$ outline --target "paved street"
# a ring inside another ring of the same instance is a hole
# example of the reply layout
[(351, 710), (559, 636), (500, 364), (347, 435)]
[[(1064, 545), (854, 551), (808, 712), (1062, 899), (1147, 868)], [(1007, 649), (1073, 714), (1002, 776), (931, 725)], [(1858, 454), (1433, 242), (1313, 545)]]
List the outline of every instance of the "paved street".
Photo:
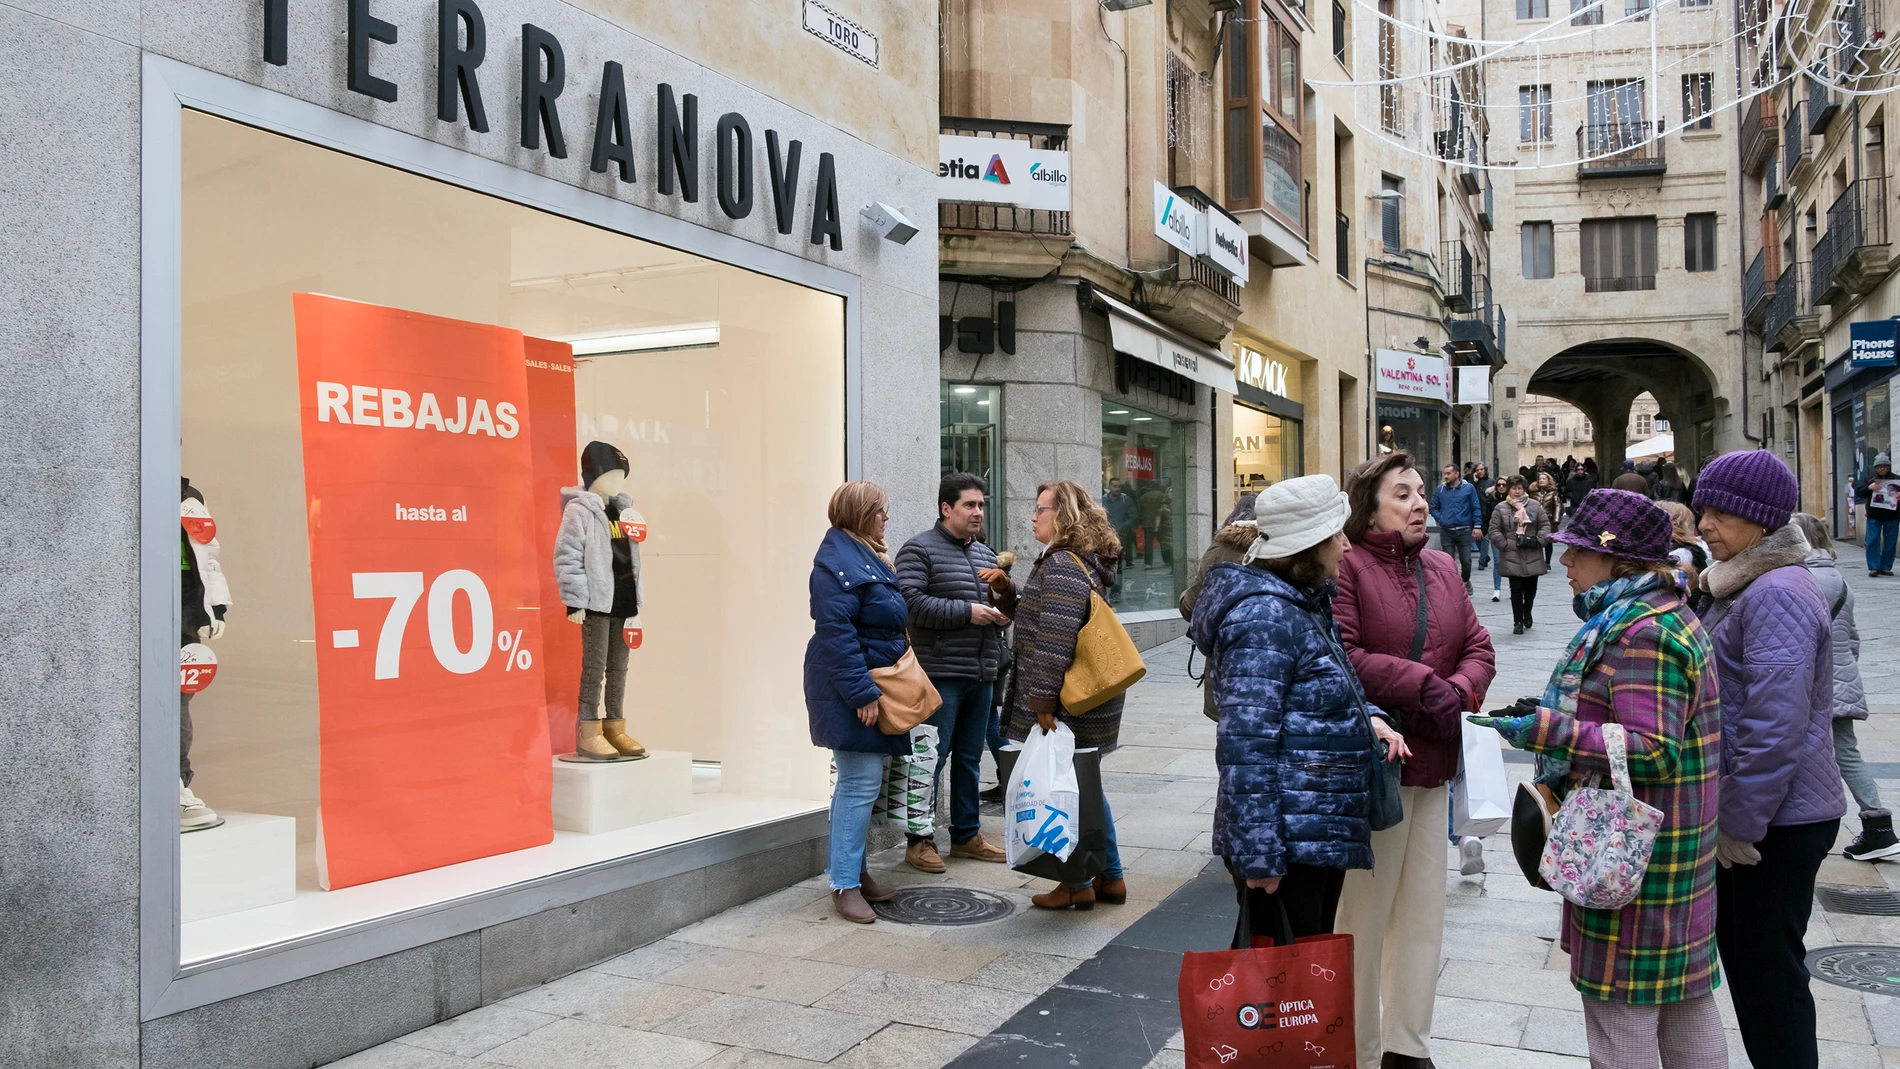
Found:
[[(1187, 645), (1179, 641), (1149, 653), (1151, 672), (1130, 700), (1121, 749), (1104, 763), (1129, 882), (1130, 902), (1085, 913), (1048, 914), (1030, 909), (1027, 896), (1047, 886), (999, 866), (952, 860), (948, 874), (931, 878), (904, 868), (896, 848), (873, 857), (873, 867), (897, 883), (968, 886), (1001, 892), (1016, 909), (1005, 919), (965, 927), (855, 926), (833, 917), (822, 877), (727, 911), (641, 949), (337, 1063), (350, 1069), (466, 1069), (471, 1066), (756, 1069), (1090, 1066), (1166, 1067), (1184, 1064), (1172, 991), (1179, 950), (1224, 947), (1232, 924), (1231, 886), (1208, 854), (1214, 789), (1213, 732), (1187, 673)], [(1586, 1066), (1581, 1015), (1556, 938), (1559, 901), (1518, 876), (1504, 835), (1487, 841), (1488, 875), (1464, 878), (1448, 863), (1448, 921), (1433, 1056), (1442, 1069), (1555, 1069)], [(1889, 655), (1900, 638), (1900, 580), (1868, 580), (1852, 546), (1841, 563), (1857, 593), (1874, 716), (1862, 731), (1863, 749), (1887, 788), (1900, 794), (1900, 678)], [(1479, 614), (1492, 629), (1501, 664), (1495, 703), (1538, 692), (1575, 624), (1560, 574), (1545, 578), (1531, 633), (1510, 635), (1508, 601), (1490, 602), (1490, 574), (1476, 572)], [(1900, 1066), (1900, 1001), (1817, 982), (1824, 1067)], [(1809, 948), (1842, 943), (1900, 944), (1900, 919), (1824, 913), (1816, 908)], [(1900, 867), (1857, 864), (1834, 857), (1823, 868), (1822, 883), (1900, 887)], [(1748, 1066), (1725, 1001), (1733, 1066)], [(1507, 769), (1521, 778), (1530, 766), (1515, 760)]]

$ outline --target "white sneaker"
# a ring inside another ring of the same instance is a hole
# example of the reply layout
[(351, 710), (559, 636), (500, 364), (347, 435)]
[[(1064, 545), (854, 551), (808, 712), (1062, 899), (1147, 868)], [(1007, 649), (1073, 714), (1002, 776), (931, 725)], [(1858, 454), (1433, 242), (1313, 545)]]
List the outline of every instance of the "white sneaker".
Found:
[(1485, 867), (1481, 839), (1468, 835), (1459, 842), (1460, 875), (1471, 876), (1484, 873)]
[(1497, 602), (1501, 600), (1500, 592), (1494, 591), (1491, 600), (1493, 602)]
[(221, 818), (207, 806), (180, 780), (180, 831), (196, 830), (217, 824)]

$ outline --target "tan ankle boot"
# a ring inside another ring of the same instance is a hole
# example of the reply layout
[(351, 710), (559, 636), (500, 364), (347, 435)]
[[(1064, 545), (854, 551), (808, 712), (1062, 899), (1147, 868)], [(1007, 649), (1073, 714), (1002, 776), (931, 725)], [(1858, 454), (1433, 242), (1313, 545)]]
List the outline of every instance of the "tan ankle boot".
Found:
[(834, 891), (832, 897), (834, 908), (841, 917), (855, 923), (868, 924), (876, 922), (876, 914), (867, 903), (859, 888), (852, 888), (844, 891)]
[(620, 760), (621, 756), (620, 751), (603, 736), (603, 720), (580, 719), (577, 724), (576, 755), (579, 760), (606, 761)]
[(601, 721), (604, 738), (621, 756), (631, 758), (643, 758), (648, 755), (645, 747), (626, 733), (624, 719), (615, 718)]

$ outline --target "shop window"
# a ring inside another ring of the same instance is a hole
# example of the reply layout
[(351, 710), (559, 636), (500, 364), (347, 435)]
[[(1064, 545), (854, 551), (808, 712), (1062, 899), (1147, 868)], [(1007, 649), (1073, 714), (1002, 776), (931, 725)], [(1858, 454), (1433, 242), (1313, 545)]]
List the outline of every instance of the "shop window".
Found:
[(1552, 138), (1552, 85), (1546, 84), (1519, 86), (1520, 142), (1549, 142)]
[(984, 479), (990, 490), (984, 518), (984, 541), (993, 546), (1002, 546), (1005, 531), (1001, 431), (1000, 423), (1001, 387), (944, 382), (941, 388), (940, 475), (962, 472), (974, 474)]
[(1717, 269), (1716, 249), (1717, 213), (1691, 213), (1684, 218), (1685, 248), (1685, 269), (1690, 272), (1711, 272)]
[(1102, 430), (1101, 498), (1122, 541), (1122, 565), (1112, 599), (1121, 613), (1175, 608), (1190, 566), (1186, 521), (1193, 493), (1187, 482), (1187, 460), (1193, 426), (1118, 400), (1104, 400), (1101, 406)]
[(1301, 422), (1236, 401), (1233, 406), (1233, 437), (1234, 495), (1258, 493), (1273, 484), (1303, 474)]
[(1582, 220), (1580, 227), (1580, 268), (1585, 277), (1586, 292), (1616, 292), (1654, 289), (1656, 270), (1656, 221), (1654, 216)]
[[(189, 963), (420, 908), (698, 837), (822, 809), (828, 796), (826, 753), (810, 746), (800, 683), (801, 654), (811, 630), (807, 583), (830, 492), (845, 476), (845, 311), (841, 298), (189, 110), (183, 116), (181, 456), (185, 559), (202, 562), (214, 532), (230, 608), (222, 635), (180, 634), (191, 659), (217, 658), (212, 684), (180, 702), (194, 725), (191, 790), (239, 830), (281, 821), (283, 852), (259, 851), (247, 865), (281, 865), (296, 897), (280, 909), (253, 909), (193, 868), (222, 828), (191, 832), (182, 855), (182, 956)], [(591, 765), (637, 770), (641, 806), (605, 813), (556, 803), (584, 767), (564, 761), (580, 745), (648, 752), (645, 761)], [(596, 679), (605, 702), (577, 724), (582, 689)], [(186, 625), (218, 608), (201, 582)]]
[(1553, 223), (1549, 221), (1527, 221), (1521, 225), (1521, 253), (1523, 276), (1527, 279), (1549, 279), (1554, 277), (1554, 258)]

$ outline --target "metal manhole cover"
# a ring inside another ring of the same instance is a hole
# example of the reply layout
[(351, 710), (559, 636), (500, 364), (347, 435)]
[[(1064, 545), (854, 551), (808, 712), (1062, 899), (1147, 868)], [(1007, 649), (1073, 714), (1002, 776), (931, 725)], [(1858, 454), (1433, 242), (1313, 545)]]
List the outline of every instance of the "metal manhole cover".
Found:
[(1845, 945), (1818, 949), (1809, 953), (1806, 962), (1811, 974), (1835, 985), (1856, 990), (1900, 997), (1900, 947), (1873, 945)]
[(1014, 914), (1014, 906), (1007, 898), (990, 892), (968, 888), (947, 886), (927, 886), (899, 889), (891, 900), (872, 905), (879, 918), (899, 923), (940, 926), (960, 926), (978, 924), (1005, 918)]
[(1879, 916), (1900, 916), (1900, 895), (1890, 890), (1876, 890), (1834, 885), (1817, 886), (1816, 893), (1825, 911), (1834, 913)]

